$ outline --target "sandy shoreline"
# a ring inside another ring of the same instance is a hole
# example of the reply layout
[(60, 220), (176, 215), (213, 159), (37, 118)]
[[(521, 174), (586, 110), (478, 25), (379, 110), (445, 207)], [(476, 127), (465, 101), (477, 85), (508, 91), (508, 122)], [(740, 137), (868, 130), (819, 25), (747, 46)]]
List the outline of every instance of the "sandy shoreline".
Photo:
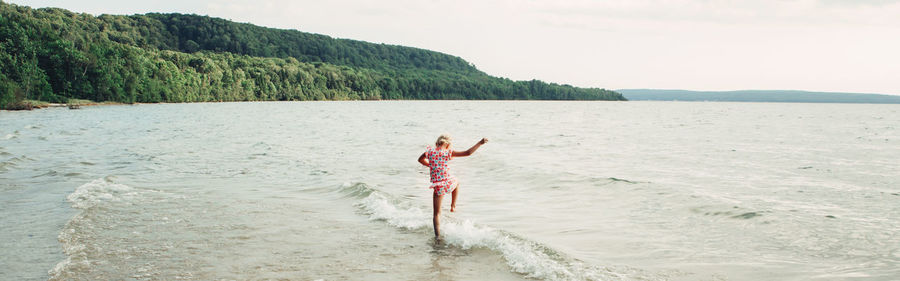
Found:
[(79, 109), (86, 106), (97, 106), (120, 105), (134, 105), (139, 103), (130, 104), (115, 102), (86, 102), (82, 103), (43, 103), (35, 104), (27, 103), (19, 105), (11, 109), (0, 109), (0, 111), (19, 111), (39, 109), (50, 108), (63, 107), (67, 107), (70, 109)]

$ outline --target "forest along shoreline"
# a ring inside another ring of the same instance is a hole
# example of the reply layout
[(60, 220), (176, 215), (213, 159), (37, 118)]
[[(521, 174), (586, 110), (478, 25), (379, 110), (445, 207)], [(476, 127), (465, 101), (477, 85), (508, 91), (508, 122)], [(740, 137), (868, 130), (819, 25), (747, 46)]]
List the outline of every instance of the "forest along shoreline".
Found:
[[(365, 100), (627, 100), (620, 93), (597, 87), (586, 88), (537, 80), (516, 81), (487, 74), (460, 57), (424, 49), (337, 38), (294, 30), (270, 28), (205, 16), (180, 14), (93, 15), (56, 8), (32, 8), (0, 1), (0, 35), (9, 40), (0, 40), (0, 109), (38, 107), (69, 103), (69, 99), (125, 103), (161, 103), (247, 101)], [(49, 103), (24, 103), (31, 100)]]
[[(127, 103), (106, 101), (102, 102), (98, 102), (87, 100), (81, 100), (77, 102), (63, 103), (52, 103), (40, 101), (26, 100), (11, 107), (0, 109), (0, 111), (28, 111), (37, 109), (54, 108), (58, 108), (81, 109), (81, 107), (101, 106), (116, 106), (120, 105), (124, 106), (128, 105), (132, 106), (141, 105), (168, 104), (201, 103), (230, 103), (253, 102), (284, 102), (275, 100), (247, 101), (209, 101), (187, 102), (141, 102)], [(343, 102), (347, 101), (358, 102), (399, 101), (471, 101), (475, 102), (482, 101), (503, 101), (501, 100), (426, 100), (402, 99), (400, 100), (333, 100), (311, 101), (292, 101), (295, 102)], [(552, 102), (557, 100), (540, 100)], [(527, 100), (517, 100), (520, 101), (529, 101)], [(517, 101), (515, 100), (506, 100), (509, 101)]]

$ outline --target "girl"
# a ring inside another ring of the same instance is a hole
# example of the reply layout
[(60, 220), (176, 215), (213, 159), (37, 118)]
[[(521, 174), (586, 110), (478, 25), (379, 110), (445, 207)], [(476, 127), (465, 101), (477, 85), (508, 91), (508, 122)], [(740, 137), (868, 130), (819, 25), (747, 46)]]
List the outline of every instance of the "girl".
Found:
[(481, 145), (485, 144), (488, 140), (484, 138), (467, 150), (463, 151), (454, 151), (450, 150), (451, 140), (448, 135), (444, 134), (437, 139), (435, 144), (435, 148), (428, 147), (424, 153), (418, 158), (418, 162), (425, 166), (430, 168), (431, 189), (434, 189), (433, 198), (433, 223), (435, 238), (439, 237), (439, 218), (442, 199), (445, 194), (452, 193), (451, 207), (450, 211), (455, 213), (455, 208), (458, 191), (458, 182), (455, 177), (450, 176), (448, 162), (453, 157), (464, 157), (472, 155)]

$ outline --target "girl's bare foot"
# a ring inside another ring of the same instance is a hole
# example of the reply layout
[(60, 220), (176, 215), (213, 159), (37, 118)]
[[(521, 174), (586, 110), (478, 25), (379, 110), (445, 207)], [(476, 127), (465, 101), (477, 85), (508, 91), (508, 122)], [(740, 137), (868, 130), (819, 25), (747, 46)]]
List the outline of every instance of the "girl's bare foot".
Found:
[(450, 212), (455, 212), (455, 206), (451, 206)]

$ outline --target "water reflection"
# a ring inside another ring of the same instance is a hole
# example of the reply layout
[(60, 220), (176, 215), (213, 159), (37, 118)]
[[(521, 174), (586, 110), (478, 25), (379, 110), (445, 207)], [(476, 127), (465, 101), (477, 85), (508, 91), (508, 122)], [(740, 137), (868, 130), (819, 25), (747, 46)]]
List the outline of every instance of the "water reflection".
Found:
[(428, 243), (431, 248), (430, 254), (431, 258), (431, 266), (425, 274), (432, 280), (457, 280), (454, 277), (453, 270), (456, 264), (452, 256), (448, 253), (453, 247), (445, 242), (442, 238), (436, 237), (428, 240)]

